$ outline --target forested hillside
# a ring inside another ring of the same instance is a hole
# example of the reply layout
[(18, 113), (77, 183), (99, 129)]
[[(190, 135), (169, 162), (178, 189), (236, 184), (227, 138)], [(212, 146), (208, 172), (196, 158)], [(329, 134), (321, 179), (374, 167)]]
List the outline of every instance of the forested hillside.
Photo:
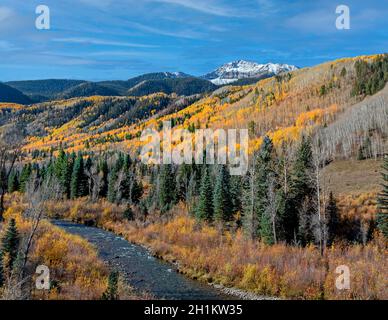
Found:
[[(239, 288), (261, 294), (291, 298), (318, 299), (387, 299), (386, 287), (387, 201), (388, 93), (388, 55), (378, 55), (343, 59), (278, 75), (250, 85), (222, 87), (210, 93), (181, 97), (174, 93), (149, 93), (144, 86), (144, 97), (110, 97), (96, 96), (48, 102), (26, 106), (5, 104), (0, 107), (0, 133), (15, 143), (3, 147), (5, 156), (13, 164), (4, 168), (0, 217), (5, 213), (4, 195), (28, 195), (31, 185), (37, 189), (47, 185), (57, 191), (59, 199), (47, 199), (44, 204), (45, 211), (51, 217), (67, 219), (107, 229), (151, 248), (155, 254), (178, 264), (180, 270), (195, 279)], [(191, 132), (201, 128), (249, 129), (249, 169), (243, 176), (231, 176), (227, 165), (166, 164), (162, 165), (147, 165), (139, 161), (139, 152), (144, 143), (140, 141), (142, 130), (152, 127), (162, 135), (163, 121), (169, 121), (174, 129), (183, 128)], [(354, 271), (351, 290), (338, 291), (332, 284), (337, 266), (344, 264)], [(368, 174), (367, 186), (363, 174)]]
[(14, 103), (25, 104), (29, 104), (33, 102), (26, 96), (21, 92), (13, 88), (2, 83), (0, 83), (0, 103), (5, 102)]
[[(51, 79), (45, 80), (15, 81), (7, 82), (6, 85), (12, 87), (7, 90), (15, 89), (30, 98), (25, 97), (29, 103), (36, 102), (34, 103), (56, 100), (68, 99), (78, 97), (88, 97), (97, 95), (104, 96), (142, 96), (157, 93), (161, 93), (183, 95), (187, 96), (209, 92), (218, 88), (209, 81), (198, 78), (179, 72), (174, 73), (166, 72), (160, 72), (158, 73), (150, 73), (135, 77), (125, 81), (116, 80), (108, 81), (93, 82), (81, 80)], [(12, 99), (11, 91), (7, 91), (10, 101), (0, 100), (3, 102), (13, 102), (25, 104), (25, 100), (18, 100)]]

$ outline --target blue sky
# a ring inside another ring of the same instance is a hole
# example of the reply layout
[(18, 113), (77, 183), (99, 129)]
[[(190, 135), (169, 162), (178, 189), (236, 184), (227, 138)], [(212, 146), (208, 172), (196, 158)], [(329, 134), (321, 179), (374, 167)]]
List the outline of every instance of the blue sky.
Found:
[[(250, 60), (262, 63), (273, 62), (293, 64), (303, 67), (342, 57), (388, 52), (388, 0), (316, 0), (312, 1), (290, 0), (102, 0), (0, 0), (0, 81), (30, 79), (63, 78), (92, 80), (125, 79), (147, 72), (168, 71), (181, 71), (195, 75), (207, 73), (223, 63), (238, 59)], [(335, 26), (335, 8), (341, 4), (349, 5), (351, 12), (351, 30), (337, 30)], [(40, 4), (47, 5), (51, 11), (51, 30), (37, 30), (35, 26), (35, 7)]]

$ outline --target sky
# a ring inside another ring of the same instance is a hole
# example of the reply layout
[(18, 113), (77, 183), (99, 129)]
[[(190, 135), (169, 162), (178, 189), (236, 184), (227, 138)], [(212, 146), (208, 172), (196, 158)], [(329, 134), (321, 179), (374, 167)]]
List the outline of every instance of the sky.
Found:
[[(270, 62), (292, 64), (302, 68), (338, 58), (388, 52), (388, 0), (274, 0), (38, 0), (0, 0), (0, 81), (56, 78), (98, 80), (127, 79), (147, 72), (179, 71), (198, 76), (209, 72), (224, 63), (240, 59), (264, 63)], [(36, 7), (43, 4), (50, 8), (50, 30), (40, 30), (35, 27)], [(336, 6), (346, 4), (350, 10), (350, 30), (338, 30), (335, 25), (337, 17)]]

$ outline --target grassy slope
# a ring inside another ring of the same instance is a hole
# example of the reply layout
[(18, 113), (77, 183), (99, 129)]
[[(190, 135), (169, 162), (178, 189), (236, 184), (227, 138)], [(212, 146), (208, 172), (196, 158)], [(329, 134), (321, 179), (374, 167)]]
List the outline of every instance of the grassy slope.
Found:
[(338, 160), (327, 166), (324, 170), (325, 181), (329, 190), (330, 190), (337, 195), (352, 195), (369, 192), (376, 192), (380, 190), (381, 176), (380, 171), (381, 173), (382, 160), (377, 160), (370, 159), (361, 161), (355, 160)]

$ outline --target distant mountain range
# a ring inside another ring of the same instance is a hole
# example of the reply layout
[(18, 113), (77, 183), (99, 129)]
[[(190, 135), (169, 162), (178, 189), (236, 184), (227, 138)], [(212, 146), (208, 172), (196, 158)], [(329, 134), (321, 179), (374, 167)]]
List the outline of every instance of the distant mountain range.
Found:
[(126, 80), (120, 80), (93, 82), (81, 80), (54, 79), (42, 80), (12, 81), (1, 84), (0, 91), (0, 102), (11, 102), (23, 104), (27, 104), (52, 100), (67, 99), (77, 97), (84, 97), (96, 95), (105, 96), (142, 96), (158, 92), (162, 92), (168, 94), (175, 93), (181, 96), (186, 96), (214, 91), (218, 87), (233, 83), (235, 85), (243, 85), (256, 82), (261, 79), (273, 76), (283, 72), (288, 72), (297, 69), (295, 66), (284, 64), (260, 64), (241, 60), (228, 63), (205, 75), (200, 77), (196, 77), (182, 72), (168, 72), (150, 73), (142, 75)]

